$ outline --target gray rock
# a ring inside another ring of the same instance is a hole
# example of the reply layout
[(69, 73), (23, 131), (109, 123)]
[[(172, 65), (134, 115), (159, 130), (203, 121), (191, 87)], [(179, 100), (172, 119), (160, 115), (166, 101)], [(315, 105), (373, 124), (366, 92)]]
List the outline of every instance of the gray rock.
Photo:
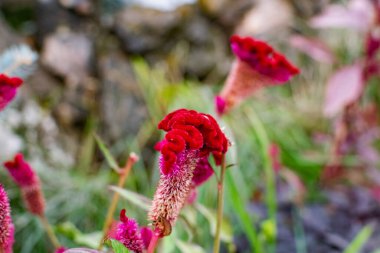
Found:
[(42, 55), (42, 63), (54, 73), (73, 82), (78, 82), (90, 74), (90, 64), (93, 57), (93, 44), (88, 37), (83, 34), (76, 33), (62, 29), (51, 35), (45, 39)]
[(165, 12), (157, 10), (139, 7), (129, 7), (125, 8), (117, 15), (114, 29), (116, 33), (120, 38), (122, 40), (124, 49), (128, 52), (138, 54), (144, 53), (155, 50), (161, 50), (171, 43), (173, 39), (174, 31), (180, 27), (184, 18), (181, 12), (177, 11), (171, 12)]
[(134, 79), (132, 69), (126, 58), (117, 53), (113, 53), (103, 57), (100, 61), (100, 73), (102, 81), (102, 87), (100, 104), (101, 122), (106, 136), (112, 140), (116, 140), (120, 138), (135, 135), (138, 131), (147, 115), (146, 108), (141, 94), (138, 85)]

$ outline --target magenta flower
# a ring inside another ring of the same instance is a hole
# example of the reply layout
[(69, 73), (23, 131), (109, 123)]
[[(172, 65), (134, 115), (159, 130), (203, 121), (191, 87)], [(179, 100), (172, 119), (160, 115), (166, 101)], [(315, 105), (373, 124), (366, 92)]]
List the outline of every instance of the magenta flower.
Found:
[(18, 87), (20, 87), (23, 82), (23, 80), (17, 77), (8, 77), (8, 76), (4, 74), (0, 74), (0, 111), (2, 111), (10, 101), (14, 100), (13, 99), (16, 95)]
[(0, 252), (8, 253), (12, 253), (13, 251), (12, 249), (14, 241), (14, 226), (11, 218), (9, 200), (6, 192), (1, 184), (0, 185)]
[(207, 157), (202, 157), (198, 162), (193, 172), (193, 176), (192, 181), (193, 185), (197, 187), (201, 185), (207, 181), (214, 173), (214, 171), (212, 167), (208, 161)]
[[(143, 238), (142, 240), (141, 232), (137, 223), (134, 219), (129, 219), (126, 215), (126, 211), (124, 208), (120, 213), (120, 221), (117, 226), (115, 231), (114, 238), (115, 239), (119, 241), (128, 249), (133, 251), (137, 253), (141, 253), (146, 248)], [(146, 233), (146, 231), (143, 232)]]
[(44, 216), (45, 206), (45, 200), (43, 194), (41, 190), (40, 181), (38, 176), (31, 167), (24, 159), (22, 154), (17, 154), (14, 158), (14, 160), (5, 162), (4, 165), (7, 169), (16, 184), (18, 184), (21, 190), (23, 197), (25, 203), (28, 210), (33, 214), (42, 217)]
[(64, 253), (67, 249), (64, 247), (60, 247), (54, 251), (56, 252), (54, 253)]
[(238, 104), (243, 100), (250, 96), (258, 90), (265, 86), (278, 85), (285, 83), (293, 76), (299, 74), (299, 69), (293, 65), (281, 54), (277, 52), (270, 46), (267, 43), (248, 37), (243, 38), (236, 35), (233, 35), (230, 40), (232, 50), (237, 57), (236, 61), (233, 64), (223, 89), (219, 95), (215, 100), (217, 112), (222, 115), (234, 106)]
[(164, 140), (159, 143), (156, 147), (161, 153), (160, 163), (161, 175), (159, 183), (153, 200), (151, 209), (148, 215), (153, 224), (155, 234), (160, 237), (169, 235), (181, 209), (189, 198), (192, 190), (196, 186), (206, 181), (213, 173), (211, 168), (208, 163), (208, 158), (211, 153), (216, 159), (216, 163), (220, 162), (220, 157), (226, 153), (228, 148), (229, 142), (213, 117), (207, 114), (197, 112), (192, 110), (180, 109), (169, 114), (159, 123), (158, 128), (167, 132)]

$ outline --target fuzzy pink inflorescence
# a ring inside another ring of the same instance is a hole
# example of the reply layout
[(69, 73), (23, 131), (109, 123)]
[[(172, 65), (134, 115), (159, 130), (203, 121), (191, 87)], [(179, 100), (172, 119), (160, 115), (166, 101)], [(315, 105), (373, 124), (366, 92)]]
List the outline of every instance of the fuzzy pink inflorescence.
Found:
[(14, 225), (13, 225), (10, 213), (10, 209), (9, 200), (6, 192), (2, 185), (0, 183), (0, 252), (8, 253), (12, 253), (13, 251), (12, 249), (14, 241)]
[(2, 111), (10, 101), (14, 100), (13, 99), (16, 95), (18, 87), (20, 87), (23, 82), (21, 78), (15, 77), (8, 77), (8, 76), (4, 74), (0, 74), (0, 111)]
[(169, 235), (174, 224), (182, 208), (189, 199), (192, 192), (198, 186), (207, 180), (212, 175), (213, 171), (208, 161), (209, 154), (213, 155), (217, 164), (220, 163), (221, 158), (227, 151), (229, 142), (222, 131), (214, 118), (210, 115), (197, 112), (193, 110), (179, 109), (169, 114), (159, 123), (158, 128), (167, 132), (164, 140), (158, 143), (156, 147), (161, 153), (160, 162), (161, 174), (159, 183), (153, 200), (151, 209), (148, 215), (153, 224), (155, 234), (161, 237)]
[[(124, 208), (120, 213), (120, 221), (117, 225), (116, 230), (113, 238), (119, 241), (127, 248), (132, 251), (139, 253), (143, 252), (146, 248), (146, 242), (143, 240), (142, 233), (137, 223), (134, 219), (131, 219), (126, 216), (126, 211)], [(146, 236), (147, 231), (144, 231), (144, 236)], [(148, 243), (149, 244), (150, 240)]]
[(16, 184), (18, 184), (22, 192), (23, 198), (27, 208), (32, 214), (39, 216), (44, 216), (45, 206), (45, 200), (43, 194), (41, 190), (40, 181), (38, 176), (32, 168), (24, 159), (23, 154), (16, 154), (13, 161), (8, 161), (3, 164), (7, 169)]
[(244, 99), (250, 96), (256, 91), (263, 87), (273, 85), (279, 85), (289, 81), (292, 76), (299, 74), (300, 70), (287, 60), (286, 57), (276, 51), (265, 42), (248, 37), (240, 37), (234, 34), (230, 40), (232, 50), (237, 57), (237, 59), (232, 66), (231, 70), (227, 79), (224, 87), (220, 94), (216, 97), (215, 102), (216, 109), (219, 114), (223, 114), (224, 113)]

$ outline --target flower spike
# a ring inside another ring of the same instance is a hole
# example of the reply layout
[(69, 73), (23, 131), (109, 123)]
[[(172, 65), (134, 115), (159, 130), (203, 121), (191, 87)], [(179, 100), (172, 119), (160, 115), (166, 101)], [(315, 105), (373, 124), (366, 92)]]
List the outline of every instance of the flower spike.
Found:
[(237, 58), (233, 64), (230, 72), (224, 87), (220, 94), (216, 97), (215, 101), (217, 112), (221, 115), (261, 88), (267, 86), (276, 85), (280, 85), (290, 80), (291, 77), (300, 73), (299, 69), (291, 63), (281, 54), (276, 51), (265, 42), (248, 37), (243, 38), (236, 35), (233, 35), (230, 40), (231, 48)]
[(12, 253), (13, 251), (12, 249), (14, 241), (14, 226), (11, 219), (9, 201), (7, 194), (2, 185), (0, 183), (0, 252), (8, 253)]
[(155, 148), (161, 152), (160, 162), (161, 174), (159, 183), (153, 200), (151, 209), (148, 215), (153, 224), (155, 236), (161, 237), (169, 235), (174, 224), (182, 208), (190, 196), (195, 187), (203, 183), (212, 175), (213, 171), (211, 167), (208, 163), (208, 158), (211, 153), (214, 156), (216, 163), (220, 162), (220, 157), (227, 152), (229, 142), (222, 131), (214, 118), (210, 115), (197, 112), (193, 110), (179, 109), (169, 114), (159, 123), (158, 128), (167, 132), (164, 140), (158, 143)]

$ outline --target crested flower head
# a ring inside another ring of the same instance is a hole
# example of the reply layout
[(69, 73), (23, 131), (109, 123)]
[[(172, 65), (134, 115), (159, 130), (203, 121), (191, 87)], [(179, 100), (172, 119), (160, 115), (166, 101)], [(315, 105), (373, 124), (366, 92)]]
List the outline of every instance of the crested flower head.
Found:
[(16, 154), (13, 161), (8, 161), (4, 163), (5, 168), (6, 167), (14, 181), (21, 187), (30, 186), (36, 184), (38, 181), (38, 177), (34, 171), (31, 167), (24, 159), (23, 155), (21, 153), (17, 153), (19, 154)]
[(8, 197), (2, 185), (0, 183), (0, 252), (9, 253), (13, 253), (12, 248), (14, 241), (14, 228), (11, 217), (10, 213), (10, 209)]
[(210, 115), (197, 112), (193, 110), (179, 109), (169, 114), (159, 123), (158, 128), (167, 132), (163, 141), (161, 141), (157, 147), (161, 152), (162, 156), (162, 165), (161, 172), (164, 174), (169, 174), (173, 169), (174, 164), (176, 163), (178, 154), (185, 151), (196, 151), (199, 153), (199, 157), (207, 157), (211, 153), (215, 156), (226, 153), (228, 146), (228, 141), (215, 119)]
[(151, 209), (148, 216), (153, 223), (155, 233), (159, 236), (165, 236), (169, 234), (182, 208), (191, 194), (191, 189), (207, 180), (212, 174), (212, 168), (207, 166), (210, 153), (214, 156), (217, 163), (221, 161), (219, 158), (227, 152), (229, 143), (227, 139), (214, 118), (210, 115), (197, 112), (193, 110), (179, 109), (169, 114), (159, 123), (158, 128), (167, 132), (164, 140), (158, 143), (156, 147), (161, 153), (160, 163), (161, 171), (160, 181), (155, 194)]
[(0, 74), (0, 111), (2, 111), (5, 107), (15, 96), (17, 92), (18, 87), (22, 84), (23, 80), (17, 77), (8, 77), (8, 76), (4, 74)]
[(291, 77), (300, 73), (299, 69), (292, 64), (281, 54), (276, 51), (265, 42), (248, 37), (243, 38), (236, 35), (233, 35), (230, 40), (232, 51), (237, 57), (237, 58), (232, 67), (224, 87), (222, 91), (215, 101), (218, 113), (222, 114), (245, 98), (250, 96), (257, 90), (265, 86), (275, 85), (279, 85), (289, 81)]
[(115, 235), (114, 235), (116, 240), (120, 241), (124, 246), (130, 250), (138, 253), (142, 252), (146, 248), (143, 240), (141, 234), (140, 230), (136, 221), (127, 217), (126, 215), (126, 211), (124, 208), (120, 213), (120, 223), (118, 223)]
[(7, 169), (14, 181), (20, 186), (22, 193), (24, 201), (28, 210), (33, 214), (39, 216), (43, 216), (45, 208), (45, 200), (43, 194), (41, 190), (40, 181), (38, 176), (32, 168), (24, 159), (22, 154), (17, 154), (14, 158), (14, 160), (5, 162), (4, 165)]

